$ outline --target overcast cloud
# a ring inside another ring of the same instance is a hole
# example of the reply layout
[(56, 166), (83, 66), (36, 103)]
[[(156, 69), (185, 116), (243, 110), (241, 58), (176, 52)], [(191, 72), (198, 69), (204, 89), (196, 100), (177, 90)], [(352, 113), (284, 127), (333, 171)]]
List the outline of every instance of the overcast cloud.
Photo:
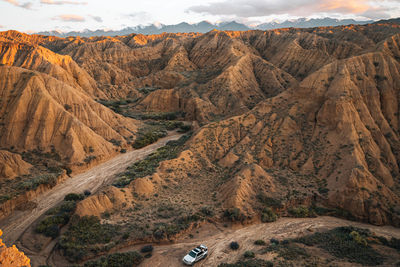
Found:
[(386, 18), (390, 17), (390, 11), (396, 3), (395, 1), (382, 1), (352, 0), (287, 0), (283, 1), (265, 0), (227, 0), (223, 1), (202, 5), (195, 5), (188, 8), (187, 12), (199, 13), (212, 15), (233, 16), (244, 18), (286, 14), (293, 16), (312, 16), (316, 14), (353, 14), (357, 16), (362, 16), (368, 18)]

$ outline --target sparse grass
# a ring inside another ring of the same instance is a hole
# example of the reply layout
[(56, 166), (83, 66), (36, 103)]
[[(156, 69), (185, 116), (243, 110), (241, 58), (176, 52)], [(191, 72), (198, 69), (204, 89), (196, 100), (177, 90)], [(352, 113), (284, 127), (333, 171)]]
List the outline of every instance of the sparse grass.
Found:
[(119, 187), (124, 187), (130, 183), (133, 179), (144, 177), (153, 174), (159, 165), (161, 161), (172, 159), (177, 157), (183, 146), (185, 142), (189, 139), (190, 135), (185, 135), (176, 141), (172, 141), (168, 142), (165, 146), (160, 148), (155, 152), (151, 154), (144, 159), (135, 163), (129, 167), (127, 169), (124, 173), (121, 173), (113, 185)]
[(250, 259), (252, 260), (239, 261), (237, 262), (232, 264), (224, 263), (219, 264), (218, 267), (273, 267), (274, 265), (271, 261), (267, 261), (260, 259)]
[(133, 252), (119, 253), (111, 254), (94, 261), (89, 261), (82, 266), (87, 267), (131, 267), (138, 266), (143, 260), (143, 256), (138, 253), (139, 252), (134, 251)]
[(334, 256), (339, 258), (346, 259), (351, 262), (359, 263), (365, 265), (377, 265), (382, 264), (384, 260), (383, 256), (372, 248), (367, 241), (371, 234), (368, 230), (361, 229), (349, 226), (350, 227), (339, 227), (329, 231), (321, 233), (317, 233), (307, 236), (295, 239), (294, 242), (302, 243), (308, 246), (317, 246), (327, 251)]
[[(81, 218), (77, 217), (71, 219), (71, 224), (68, 230), (62, 235), (58, 244), (63, 251), (65, 256), (70, 260), (74, 262), (78, 261), (84, 258), (88, 253), (93, 252), (95, 253), (100, 250), (99, 244), (108, 244), (108, 246), (103, 246), (102, 250), (109, 250), (113, 245), (111, 241), (118, 235), (118, 231), (117, 227), (109, 224), (101, 224), (99, 219), (94, 216), (85, 216)], [(89, 245), (97, 245), (94, 247)]]

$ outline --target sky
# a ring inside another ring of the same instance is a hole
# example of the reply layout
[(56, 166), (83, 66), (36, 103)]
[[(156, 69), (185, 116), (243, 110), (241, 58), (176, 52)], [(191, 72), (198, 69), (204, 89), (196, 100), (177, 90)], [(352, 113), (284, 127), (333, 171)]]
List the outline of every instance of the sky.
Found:
[(303, 17), (312, 18), (332, 17), (341, 19), (350, 18), (361, 20), (374, 20), (400, 17), (400, 0), (129, 0), (17, 0), (0, 0), (0, 31), (12, 29), (27, 32), (33, 32), (53, 30), (70, 31), (75, 30), (80, 31), (86, 29), (110, 29), (117, 30), (127, 27), (139, 25), (147, 25), (152, 23), (175, 24), (182, 22), (195, 23), (205, 20), (215, 23), (226, 21), (235, 21), (249, 25), (254, 25), (274, 20), (281, 21)]

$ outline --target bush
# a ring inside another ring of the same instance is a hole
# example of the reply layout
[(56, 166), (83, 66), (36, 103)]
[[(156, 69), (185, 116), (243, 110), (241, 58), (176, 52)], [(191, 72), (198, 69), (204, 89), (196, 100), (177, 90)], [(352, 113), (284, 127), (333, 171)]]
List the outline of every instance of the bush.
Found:
[(236, 250), (239, 249), (239, 243), (234, 241), (230, 243), (230, 247), (232, 250)]
[(69, 220), (69, 216), (65, 214), (61, 214), (63, 215), (60, 215), (48, 217), (38, 223), (39, 224), (35, 227), (35, 231), (49, 237), (54, 238), (58, 236), (60, 227), (68, 223)]
[(142, 253), (148, 253), (153, 251), (153, 246), (151, 245), (145, 245), (147, 246), (143, 246), (140, 251)]
[(261, 193), (257, 195), (257, 199), (260, 200), (258, 201), (267, 207), (269, 207), (279, 209), (283, 207), (282, 203), (280, 200), (269, 197), (263, 193)]
[(246, 251), (243, 256), (246, 258), (254, 258), (255, 257), (255, 253), (252, 251)]
[(268, 222), (272, 222), (276, 221), (278, 216), (273, 212), (271, 208), (264, 208), (261, 215), (261, 221), (264, 223)]
[(87, 267), (130, 267), (139, 265), (143, 260), (143, 256), (141, 256), (138, 252), (134, 251), (132, 252), (111, 254), (94, 261), (89, 261), (82, 266)]
[(85, 190), (84, 193), (85, 196), (87, 197), (87, 196), (91, 195), (91, 191), (87, 190)]
[(72, 193), (68, 193), (70, 194), (67, 194), (64, 198), (65, 201), (78, 201), (84, 199), (84, 196), (80, 194)]
[(267, 244), (266, 243), (264, 240), (258, 240), (254, 241), (254, 244), (259, 246), (263, 246)]
[(200, 210), (200, 212), (204, 215), (208, 217), (212, 217), (214, 214), (213, 209), (212, 211), (211, 207), (202, 207)]
[(277, 245), (280, 243), (279, 240), (273, 238), (271, 239), (270, 240), (271, 245), (272, 244)]
[(232, 208), (224, 211), (224, 217), (233, 222), (240, 221), (238, 222), (243, 222), (245, 219), (244, 213), (243, 215), (240, 210), (241, 209), (236, 208)]
[(147, 132), (139, 134), (139, 135), (132, 146), (136, 149), (142, 148), (157, 141), (159, 139), (166, 136), (168, 134), (164, 131), (154, 131), (150, 132)]
[(293, 207), (288, 210), (289, 214), (293, 216), (294, 217), (298, 218), (302, 218), (315, 217), (316, 216), (315, 212), (307, 207), (303, 206), (298, 206), (300, 207)]

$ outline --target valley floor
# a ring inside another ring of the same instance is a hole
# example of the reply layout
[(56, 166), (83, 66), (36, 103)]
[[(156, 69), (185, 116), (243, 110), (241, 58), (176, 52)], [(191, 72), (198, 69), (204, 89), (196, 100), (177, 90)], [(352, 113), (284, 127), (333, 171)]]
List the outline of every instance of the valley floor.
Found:
[[(218, 266), (221, 262), (233, 263), (243, 258), (244, 251), (259, 249), (254, 243), (255, 240), (264, 240), (267, 242), (272, 238), (280, 240), (292, 238), (307, 234), (311, 234), (316, 231), (323, 231), (342, 226), (353, 226), (361, 228), (369, 229), (377, 235), (380, 236), (400, 238), (400, 229), (388, 226), (382, 227), (340, 219), (334, 217), (322, 216), (315, 218), (282, 218), (275, 222), (258, 224), (236, 229), (222, 227), (210, 224), (205, 225), (200, 228), (198, 233), (192, 233), (194, 237), (189, 237), (176, 243), (168, 245), (155, 246), (152, 258), (144, 260), (140, 266), (145, 267), (151, 266), (153, 267), (160, 266), (167, 267), (184, 266), (181, 261), (184, 255), (192, 249), (200, 244), (205, 244), (209, 249), (209, 256), (204, 260), (199, 262), (194, 266)], [(229, 244), (233, 241), (239, 242), (240, 248), (234, 251), (229, 248)], [(125, 252), (134, 249), (138, 249), (138, 247), (124, 249)], [(343, 263), (339, 266), (350, 266)], [(353, 266), (359, 266), (356, 264), (350, 264)]]
[(40, 196), (35, 201), (37, 207), (31, 210), (20, 211), (16, 211), (11, 215), (0, 222), (0, 229), (4, 231), (3, 241), (7, 244), (14, 244), (24, 231), (35, 221), (48, 210), (61, 202), (66, 194), (73, 193), (83, 193), (84, 190), (88, 190), (94, 193), (102, 187), (106, 185), (110, 184), (115, 175), (125, 170), (128, 166), (134, 162), (142, 159), (159, 148), (163, 146), (169, 141), (178, 139), (182, 135), (174, 133), (158, 141), (158, 142), (140, 149), (132, 151), (122, 154), (83, 173), (77, 175), (56, 186)]

